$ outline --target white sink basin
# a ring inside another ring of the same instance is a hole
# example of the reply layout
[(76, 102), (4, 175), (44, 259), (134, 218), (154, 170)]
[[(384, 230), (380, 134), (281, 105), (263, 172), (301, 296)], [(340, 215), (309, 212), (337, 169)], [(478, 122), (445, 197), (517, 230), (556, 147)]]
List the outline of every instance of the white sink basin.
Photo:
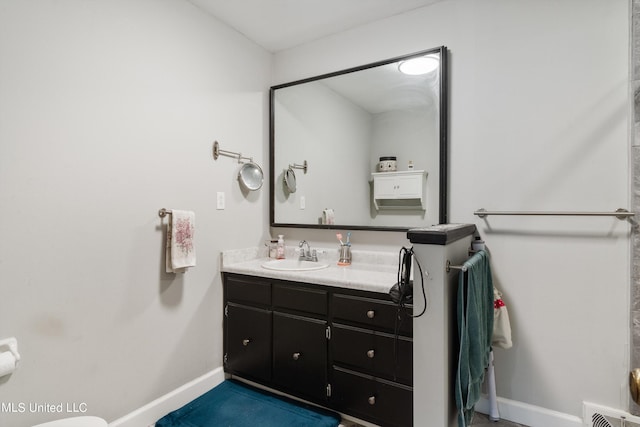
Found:
[(329, 264), (311, 261), (292, 259), (279, 259), (275, 260), (268, 261), (262, 264), (263, 268), (271, 270), (284, 271), (307, 271), (318, 270), (328, 268)]

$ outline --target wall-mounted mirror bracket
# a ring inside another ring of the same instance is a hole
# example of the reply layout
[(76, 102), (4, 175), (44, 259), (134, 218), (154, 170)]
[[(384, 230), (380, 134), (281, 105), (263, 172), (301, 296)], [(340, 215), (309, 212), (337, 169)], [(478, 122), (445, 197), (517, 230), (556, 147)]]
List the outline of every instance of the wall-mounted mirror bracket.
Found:
[(233, 152), (220, 149), (219, 144), (216, 140), (213, 146), (213, 154), (214, 160), (217, 160), (220, 155), (237, 158), (239, 164), (243, 164), (238, 173), (238, 180), (247, 190), (254, 191), (260, 189), (263, 183), (263, 172), (259, 165), (255, 163), (251, 157), (245, 157), (240, 153)]
[(245, 157), (240, 153), (223, 150), (220, 149), (218, 141), (215, 141), (213, 147), (213, 154), (214, 160), (217, 160), (220, 155), (237, 158), (238, 163), (243, 163), (243, 160), (245, 160), (252, 163), (253, 161), (252, 157)]
[(289, 164), (289, 169), (302, 169), (306, 175), (308, 168), (308, 163), (305, 159), (302, 165), (299, 165), (295, 163), (293, 164)]

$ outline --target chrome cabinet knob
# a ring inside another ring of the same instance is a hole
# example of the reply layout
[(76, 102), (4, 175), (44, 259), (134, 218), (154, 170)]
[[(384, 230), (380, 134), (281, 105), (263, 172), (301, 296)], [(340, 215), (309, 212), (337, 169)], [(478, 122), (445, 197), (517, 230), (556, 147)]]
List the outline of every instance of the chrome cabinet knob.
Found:
[(295, 354), (294, 352), (292, 356), (293, 360), (298, 360), (300, 358), (301, 354), (302, 353), (297, 352)]
[(375, 351), (372, 349), (367, 351), (367, 357), (371, 359), (373, 359), (375, 355)]
[(249, 339), (243, 339), (242, 342), (243, 346), (248, 346), (248, 344), (252, 341)]
[(368, 398), (368, 403), (371, 405), (375, 405), (376, 400), (375, 396), (372, 396)]
[(373, 310), (368, 310), (366, 314), (369, 319), (373, 319), (375, 316), (375, 311)]

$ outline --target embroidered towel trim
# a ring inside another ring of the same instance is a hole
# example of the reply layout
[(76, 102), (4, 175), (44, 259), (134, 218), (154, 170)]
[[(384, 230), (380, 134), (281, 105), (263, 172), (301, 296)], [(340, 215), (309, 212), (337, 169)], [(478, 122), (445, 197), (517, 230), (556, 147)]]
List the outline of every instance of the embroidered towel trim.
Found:
[(173, 273), (185, 272), (188, 267), (194, 267), (196, 264), (196, 258), (194, 237), (195, 227), (195, 213), (191, 211), (175, 210), (172, 210), (171, 220), (168, 222), (167, 229), (166, 262), (166, 272)]
[(502, 293), (500, 292), (494, 287), (494, 322), (492, 338), (492, 346), (507, 349), (512, 348), (512, 342), (510, 322), (507, 307), (502, 298)]

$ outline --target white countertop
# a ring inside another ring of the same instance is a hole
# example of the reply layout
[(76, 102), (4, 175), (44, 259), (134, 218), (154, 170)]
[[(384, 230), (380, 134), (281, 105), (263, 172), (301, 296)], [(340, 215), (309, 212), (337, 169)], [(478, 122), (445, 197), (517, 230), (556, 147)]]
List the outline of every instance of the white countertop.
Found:
[[(360, 251), (352, 250), (352, 264), (348, 266), (337, 266), (337, 250), (318, 250), (324, 252), (319, 255), (319, 262), (330, 264), (326, 269), (308, 271), (284, 271), (263, 269), (262, 264), (273, 259), (266, 257), (266, 249), (254, 248), (225, 251), (221, 253), (221, 272), (240, 274), (338, 287), (384, 293), (388, 293), (392, 286), (397, 282), (398, 254), (386, 252)], [(297, 248), (287, 247), (287, 258), (297, 259)]]

